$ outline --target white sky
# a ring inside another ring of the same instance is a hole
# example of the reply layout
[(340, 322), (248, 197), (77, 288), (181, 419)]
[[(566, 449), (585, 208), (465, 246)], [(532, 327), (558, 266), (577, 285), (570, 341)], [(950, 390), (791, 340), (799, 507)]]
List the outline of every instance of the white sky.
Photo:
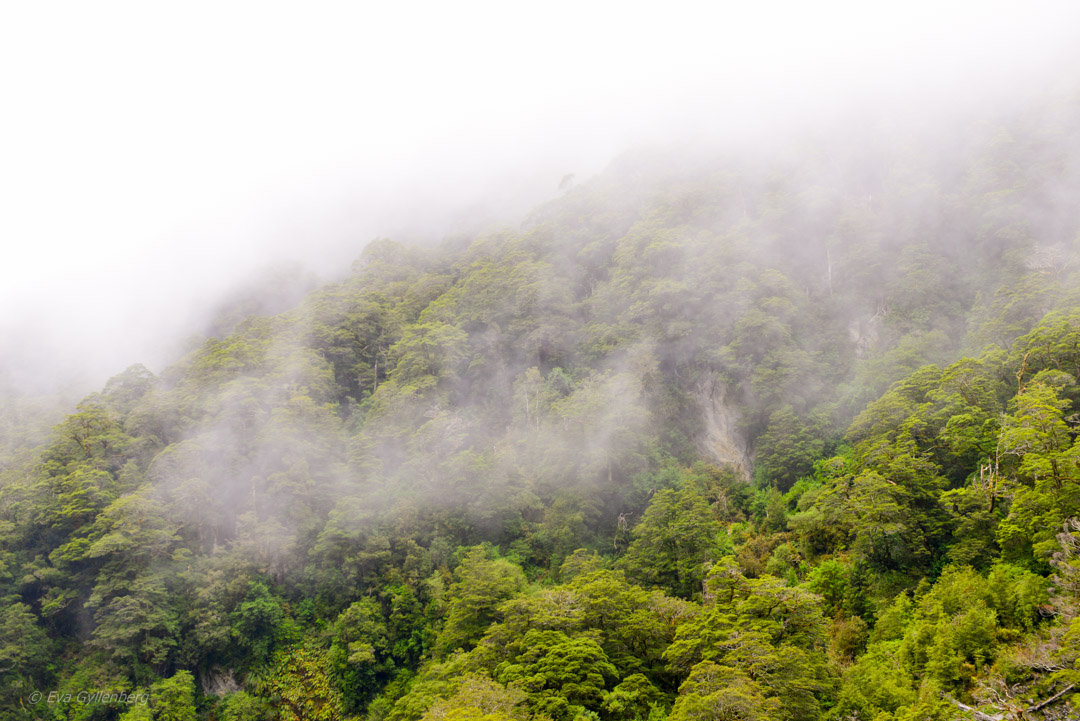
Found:
[(714, 2), (710, 3), (464, 2), (366, 2), (4, 3), (0, 13), (0, 364), (64, 380), (81, 371), (95, 384), (137, 360), (159, 370), (175, 350), (173, 343), (226, 288), (274, 259), (297, 258), (325, 273), (351, 260), (369, 238), (403, 229), (436, 237), (462, 207), (504, 203), (510, 219), (527, 205), (552, 196), (564, 172), (588, 176), (632, 143), (686, 133), (740, 134), (830, 117), (851, 102), (912, 97), (923, 103), (941, 103), (1006, 86), (1033, 68), (1052, 68), (1080, 34), (1080, 2)]

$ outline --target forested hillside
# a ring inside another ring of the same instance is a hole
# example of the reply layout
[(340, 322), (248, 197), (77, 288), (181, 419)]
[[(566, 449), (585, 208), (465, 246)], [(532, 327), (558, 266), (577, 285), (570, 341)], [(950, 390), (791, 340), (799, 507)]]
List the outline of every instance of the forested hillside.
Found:
[[(418, 247), (383, 238), (367, 245), (346, 279), (316, 287), (284, 313), (241, 317), (276, 304), (248, 300), (228, 307), (201, 346), (157, 375), (135, 364), (55, 424), (50, 410), (10, 398), (0, 419), (0, 701), (2, 719), (491, 721), (1067, 719), (1080, 710), (1080, 426), (1080, 97), (1074, 93), (930, 132), (883, 122), (761, 151), (636, 152), (534, 212), (515, 230)], [(127, 693), (135, 703), (84, 697)]]

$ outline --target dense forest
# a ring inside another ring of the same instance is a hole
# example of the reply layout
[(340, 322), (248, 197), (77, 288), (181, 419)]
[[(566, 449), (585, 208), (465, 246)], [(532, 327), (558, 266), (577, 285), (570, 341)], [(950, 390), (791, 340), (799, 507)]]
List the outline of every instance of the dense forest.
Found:
[(134, 364), (71, 409), (5, 392), (0, 433), (0, 718), (96, 721), (526, 721), (1067, 719), (1080, 711), (1080, 303), (1080, 93), (1061, 93), (1007, 112), (924, 130), (882, 119), (761, 151), (639, 150), (534, 211), (514, 229), (420, 245), (380, 239), (366, 245), (346, 278), (316, 286), (283, 312), (256, 294), (224, 308), (203, 342), (158, 375)]

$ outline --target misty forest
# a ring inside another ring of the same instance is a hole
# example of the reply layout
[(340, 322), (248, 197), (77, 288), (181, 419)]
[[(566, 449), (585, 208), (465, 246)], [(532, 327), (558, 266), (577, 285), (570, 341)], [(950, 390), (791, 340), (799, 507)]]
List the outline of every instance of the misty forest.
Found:
[[(189, 351), (158, 372), (133, 364), (75, 405), (3, 385), (0, 439), (0, 718), (95, 721), (815, 721), (1076, 719), (1080, 715), (1080, 95), (1073, 90), (929, 125), (880, 118), (744, 150), (640, 147), (499, 230), (445, 235), (433, 243), (387, 238), (358, 243), (354, 265), (287, 302), (276, 292), (302, 282), (277, 280), (233, 299)], [(85, 690), (146, 698), (147, 703), (95, 702), (78, 695)]]

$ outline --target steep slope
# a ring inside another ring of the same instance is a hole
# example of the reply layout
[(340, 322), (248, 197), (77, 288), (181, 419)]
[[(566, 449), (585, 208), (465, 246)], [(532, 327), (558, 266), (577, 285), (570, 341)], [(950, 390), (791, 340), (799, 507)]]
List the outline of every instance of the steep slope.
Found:
[[(1080, 106), (1072, 99), (932, 138), (885, 129), (859, 144), (829, 139), (763, 158), (631, 156), (531, 215), (519, 230), (423, 250), (381, 239), (368, 245), (346, 280), (318, 288), (287, 313), (245, 319), (157, 376), (135, 365), (79, 404), (41, 448), (0, 453), (0, 582), (7, 618), (0, 630), (0, 677), (13, 700), (31, 688), (167, 689), (202, 677), (201, 710), (209, 718), (263, 718), (263, 698), (285, 709), (311, 702), (328, 714), (361, 713), (373, 699), (372, 718), (417, 718), (455, 694), (511, 699), (507, 707), (569, 719), (587, 712), (627, 720), (672, 707), (672, 718), (704, 718), (720, 692), (747, 718), (819, 718), (833, 706), (857, 713), (920, 713), (922, 673), (940, 690), (962, 695), (990, 651), (955, 647), (952, 665), (912, 660), (910, 682), (891, 700), (856, 698), (874, 685), (863, 679), (836, 690), (876, 619), (876, 641), (912, 645), (903, 627), (877, 632), (893, 598), (952, 563), (986, 569), (1000, 557), (1016, 565), (1000, 592), (1029, 588), (1030, 609), (984, 604), (1004, 624), (985, 632), (1001, 640), (1034, 630), (1059, 526), (1079, 509), (1044, 483), (1071, 488), (1070, 468), (1073, 430), (1064, 414), (1075, 396), (1077, 206)], [(969, 490), (994, 448), (1017, 459), (1010, 494)], [(967, 571), (952, 570), (946, 587), (914, 599), (928, 628), (952, 612)], [(702, 640), (732, 632), (754, 634), (764, 672)], [(45, 705), (40, 712), (113, 719), (117, 708)], [(248, 711), (220, 709), (210, 689), (231, 689), (241, 682)], [(1036, 454), (1022, 437), (1042, 408), (1051, 426)], [(619, 600), (617, 623), (590, 608)], [(584, 670), (558, 681), (556, 670), (574, 662)]]

